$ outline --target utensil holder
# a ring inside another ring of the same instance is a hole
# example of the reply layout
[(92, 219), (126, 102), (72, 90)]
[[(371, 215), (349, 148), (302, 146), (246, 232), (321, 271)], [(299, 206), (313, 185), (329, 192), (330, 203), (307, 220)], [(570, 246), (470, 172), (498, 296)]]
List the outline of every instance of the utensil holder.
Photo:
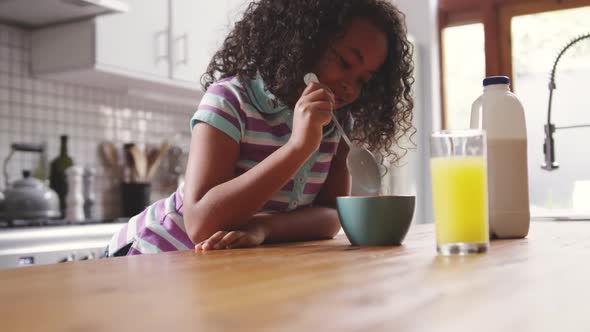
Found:
[(123, 182), (125, 183), (121, 183), (121, 191), (122, 217), (132, 217), (140, 213), (150, 204), (151, 184), (149, 183), (127, 183)]

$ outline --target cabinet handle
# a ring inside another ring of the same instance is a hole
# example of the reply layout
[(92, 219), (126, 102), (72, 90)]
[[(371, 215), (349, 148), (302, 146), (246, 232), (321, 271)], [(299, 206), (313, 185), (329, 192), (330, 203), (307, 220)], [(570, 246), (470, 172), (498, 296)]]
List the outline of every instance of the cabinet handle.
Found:
[[(189, 53), (189, 46), (188, 35), (189, 34), (185, 33), (179, 37), (175, 38), (174, 42), (175, 46), (177, 45), (182, 48), (182, 52), (178, 52), (184, 56), (180, 59), (175, 61), (176, 66), (177, 65), (188, 65)], [(175, 47), (175, 49), (179, 49), (177, 48)]]
[[(169, 31), (165, 30), (156, 33), (154, 38), (155, 40), (155, 63), (157, 64), (161, 61), (167, 61), (169, 57), (169, 50), (167, 40), (168, 36), (168, 32)], [(163, 47), (163, 52), (162, 50)]]

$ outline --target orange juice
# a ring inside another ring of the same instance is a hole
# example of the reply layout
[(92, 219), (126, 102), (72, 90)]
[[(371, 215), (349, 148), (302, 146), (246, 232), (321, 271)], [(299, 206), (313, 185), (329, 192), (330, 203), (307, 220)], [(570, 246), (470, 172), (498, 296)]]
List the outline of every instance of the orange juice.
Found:
[(486, 159), (481, 156), (466, 156), (462, 157), (436, 157), (431, 159), (431, 167), (435, 223), (437, 240), (437, 244), (458, 243), (487, 243), (489, 238), (488, 227), (488, 215)]

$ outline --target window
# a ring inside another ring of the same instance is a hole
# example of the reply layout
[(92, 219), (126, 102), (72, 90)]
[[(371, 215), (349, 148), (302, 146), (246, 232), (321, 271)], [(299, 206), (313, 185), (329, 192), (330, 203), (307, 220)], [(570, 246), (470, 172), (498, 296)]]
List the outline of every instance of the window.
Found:
[[(590, 216), (590, 144), (585, 143), (590, 140), (590, 128), (560, 129), (554, 134), (556, 157), (560, 169), (550, 172), (540, 168), (544, 158), (542, 147), (544, 138), (544, 125), (547, 119), (549, 72), (559, 51), (574, 37), (590, 32), (590, 0), (439, 0), (439, 21), (441, 45), (441, 85), (443, 100), (443, 127), (452, 129), (466, 127), (469, 122), (471, 102), (481, 93), (481, 79), (486, 76), (505, 75), (512, 77), (514, 91), (523, 102), (527, 123), (529, 171), (529, 187), (532, 216), (581, 214)], [(587, 87), (590, 82), (590, 40), (585, 40), (568, 50), (559, 63), (556, 74), (557, 89), (553, 93), (552, 121), (557, 127), (590, 124), (590, 99)]]
[(461, 129), (469, 127), (471, 104), (482, 92), (482, 79), (485, 75), (485, 64), (484, 33), (483, 24), (479, 23), (445, 28), (442, 32), (444, 79), (444, 97), (446, 113), (446, 127), (450, 129)]
[[(524, 104), (527, 123), (531, 214), (536, 215), (590, 214), (590, 208), (590, 145), (578, 143), (588, 141), (590, 137), (590, 128), (558, 129), (554, 135), (555, 143), (556, 161), (560, 164), (560, 169), (549, 172), (540, 168), (543, 158), (544, 126), (547, 120), (549, 74), (558, 53), (570, 40), (579, 35), (590, 32), (590, 6), (580, 8), (517, 16), (513, 18), (511, 23), (512, 47), (512, 59), (514, 78), (514, 90)], [(590, 124), (590, 101), (587, 88), (590, 83), (590, 40), (583, 40), (567, 50), (557, 66), (555, 81), (557, 88), (554, 92), (553, 96), (551, 121), (558, 127), (585, 124)]]

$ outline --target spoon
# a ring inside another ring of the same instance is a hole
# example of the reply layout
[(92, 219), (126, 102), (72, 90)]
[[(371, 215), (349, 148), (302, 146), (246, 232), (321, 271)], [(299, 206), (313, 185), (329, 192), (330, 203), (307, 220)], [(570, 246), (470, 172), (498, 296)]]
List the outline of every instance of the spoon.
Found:
[[(370, 151), (351, 142), (338, 121), (334, 113), (332, 113), (332, 118), (337, 128), (345, 142), (349, 147), (349, 152), (346, 160), (348, 169), (353, 180), (353, 187), (357, 187), (361, 190), (363, 194), (375, 195), (379, 194), (381, 183), (381, 179), (379, 167), (374, 156)], [(305, 84), (308, 85), (313, 82), (319, 84), (319, 81), (317, 77), (314, 73), (307, 73), (304, 77)]]

